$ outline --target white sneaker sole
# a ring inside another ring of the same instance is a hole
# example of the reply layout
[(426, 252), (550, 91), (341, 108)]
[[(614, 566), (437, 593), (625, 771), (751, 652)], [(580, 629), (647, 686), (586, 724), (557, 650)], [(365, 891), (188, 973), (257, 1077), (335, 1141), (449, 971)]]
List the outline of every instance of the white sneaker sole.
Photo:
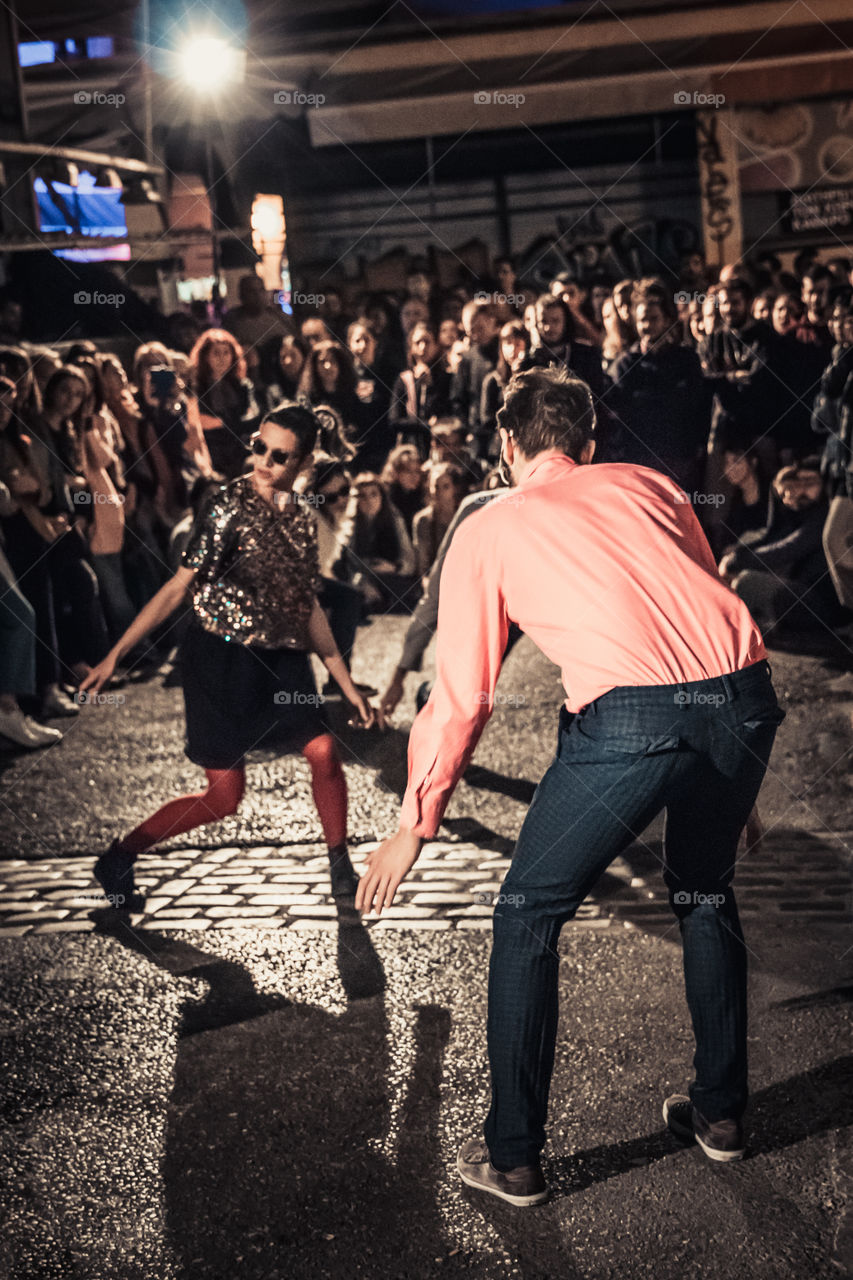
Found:
[(746, 1153), (744, 1148), (732, 1151), (723, 1151), (706, 1145), (691, 1126), (690, 1130), (673, 1128), (670, 1122), (669, 1109), (665, 1101), (662, 1110), (663, 1119), (669, 1130), (678, 1140), (687, 1143), (691, 1143), (695, 1141), (707, 1157), (713, 1161), (726, 1163), (742, 1159)]
[(497, 1188), (485, 1185), (475, 1179), (466, 1172), (464, 1165), (457, 1156), (456, 1168), (461, 1180), (469, 1187), (484, 1192), (518, 1207), (530, 1207), (543, 1203), (548, 1197), (548, 1188), (541, 1192), (526, 1196), (519, 1196), (504, 1192)]

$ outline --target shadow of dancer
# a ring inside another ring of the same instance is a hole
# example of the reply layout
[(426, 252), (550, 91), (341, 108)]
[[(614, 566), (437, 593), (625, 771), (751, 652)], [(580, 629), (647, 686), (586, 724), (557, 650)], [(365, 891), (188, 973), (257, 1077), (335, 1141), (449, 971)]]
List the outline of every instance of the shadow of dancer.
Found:
[(349, 1003), (342, 1015), (296, 1002), (250, 1020), (212, 1018), (210, 1027), (199, 1026), (199, 1014), (188, 1008), (179, 1036), (172, 1095), (168, 1109), (162, 1167), (169, 1243), (182, 1274), (197, 1280), (237, 1275), (243, 1280), (296, 1280), (343, 1274), (428, 1276), (443, 1245), (434, 1189), (440, 1170), (437, 1144), (438, 1088), (449, 1030), (448, 1011), (431, 1007), (417, 1009), (412, 1070), (394, 1065), (394, 1077), (408, 1078), (408, 1091), (400, 1112), (398, 1158), (393, 1158), (391, 1059), (382, 967), (364, 925), (347, 919), (339, 927), (338, 958)]

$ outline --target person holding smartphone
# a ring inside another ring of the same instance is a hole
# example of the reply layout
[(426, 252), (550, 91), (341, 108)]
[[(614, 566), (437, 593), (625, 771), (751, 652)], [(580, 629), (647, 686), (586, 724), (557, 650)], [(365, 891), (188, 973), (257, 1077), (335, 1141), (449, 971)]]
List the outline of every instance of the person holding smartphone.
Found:
[(254, 749), (273, 746), (283, 753), (299, 749), (311, 767), (313, 795), (328, 846), (333, 898), (352, 900), (359, 882), (347, 852), (347, 790), (337, 749), (324, 721), (310, 663), (310, 651), (317, 652), (365, 728), (374, 724), (375, 713), (353, 684), (316, 596), (320, 583), (314, 513), (293, 492), (293, 483), (312, 451), (319, 425), (308, 408), (289, 402), (266, 416), (251, 444), (252, 472), (216, 489), (198, 516), (176, 573), (149, 602), (106, 657), (80, 685), (81, 693), (97, 692), (112, 675), (119, 659), (190, 599), (191, 620), (180, 649), (186, 717), (186, 755), (206, 772), (206, 789), (172, 800), (108, 848), (97, 860), (94, 873), (111, 903), (124, 909), (139, 909), (133, 870), (137, 857), (163, 840), (235, 813), (245, 791), (245, 756)]

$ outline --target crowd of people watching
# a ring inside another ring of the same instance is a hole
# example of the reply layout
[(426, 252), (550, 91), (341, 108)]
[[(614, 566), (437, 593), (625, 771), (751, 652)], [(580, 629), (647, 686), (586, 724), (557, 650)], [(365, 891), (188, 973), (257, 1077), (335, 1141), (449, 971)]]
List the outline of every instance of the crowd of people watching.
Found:
[[(722, 577), (743, 597), (767, 636), (845, 630), (853, 616), (853, 269), (845, 258), (823, 265), (804, 254), (791, 274), (774, 257), (727, 266), (712, 279), (701, 258), (692, 254), (678, 280), (559, 276), (539, 295), (518, 278), (510, 257), (495, 261), (492, 278), (441, 291), (427, 270), (413, 269), (400, 296), (370, 293), (349, 300), (331, 288), (311, 313), (289, 315), (273, 303), (256, 274), (241, 280), (238, 305), (203, 324), (196, 313), (173, 317), (174, 346), (143, 341), (126, 366), (106, 341), (73, 341), (61, 350), (27, 343), (6, 300), (0, 358), (0, 622), (3, 639), (0, 734), (23, 748), (49, 745), (62, 735), (42, 721), (79, 713), (73, 690), (178, 564), (194, 518), (210, 489), (243, 473), (262, 416), (286, 399), (310, 404), (322, 424), (318, 446), (297, 488), (316, 509), (323, 604), (344, 659), (350, 661), (360, 625), (377, 613), (415, 611), (424, 593), (437, 592), (437, 569), (462, 507), (500, 487), (498, 415), (512, 375), (534, 366), (563, 366), (590, 386), (598, 417), (595, 464), (625, 462), (652, 467), (670, 476), (705, 528)], [(161, 665), (180, 636), (180, 619), (130, 660)], [(384, 702), (387, 711), (399, 700), (405, 671), (418, 669), (425, 643), (417, 643), (401, 661)]]

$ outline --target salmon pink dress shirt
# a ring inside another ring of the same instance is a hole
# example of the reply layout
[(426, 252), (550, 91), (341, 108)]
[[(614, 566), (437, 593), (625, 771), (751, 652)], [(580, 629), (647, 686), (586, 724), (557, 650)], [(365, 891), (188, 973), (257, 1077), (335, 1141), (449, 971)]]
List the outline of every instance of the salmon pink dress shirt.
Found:
[(427, 839), (436, 833), (449, 798), (466, 767), (493, 708), (495, 689), (512, 620), (560, 669), (568, 711), (577, 711), (615, 687), (681, 684), (735, 672), (766, 657), (762, 637), (744, 602), (720, 580), (713, 556), (687, 495), (669, 478), (649, 468), (627, 464), (581, 465), (554, 451), (534, 457), (518, 483), (459, 528), (448, 551), (441, 579), (437, 636), (437, 678), (427, 704), (416, 719), (408, 742), (409, 777), (400, 824)]

